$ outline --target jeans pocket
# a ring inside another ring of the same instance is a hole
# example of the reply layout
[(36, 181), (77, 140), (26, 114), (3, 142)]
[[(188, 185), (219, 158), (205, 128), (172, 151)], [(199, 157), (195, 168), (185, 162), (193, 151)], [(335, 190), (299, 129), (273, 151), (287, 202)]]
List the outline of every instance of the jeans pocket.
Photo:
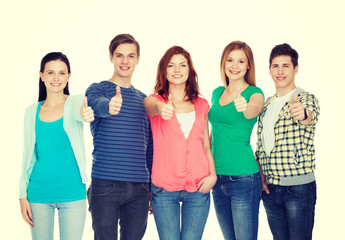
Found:
[(148, 192), (149, 192), (149, 184), (147, 183), (143, 183), (141, 184), (143, 189)]
[(297, 197), (302, 197), (307, 193), (307, 189), (306, 185), (294, 185), (296, 186), (291, 186), (287, 188), (287, 191), (288, 193)]
[(158, 195), (163, 193), (166, 191), (162, 188), (160, 188), (151, 183), (151, 194)]
[(93, 196), (100, 196), (107, 195), (113, 192), (114, 192), (116, 184), (115, 182), (110, 180), (106, 180), (92, 179), (91, 186), (90, 185), (91, 191), (90, 195)]
[(239, 181), (247, 181), (251, 180), (252, 176), (251, 178), (251, 175), (242, 175), (238, 176), (229, 176), (229, 179), (232, 181), (236, 181), (234, 182)]

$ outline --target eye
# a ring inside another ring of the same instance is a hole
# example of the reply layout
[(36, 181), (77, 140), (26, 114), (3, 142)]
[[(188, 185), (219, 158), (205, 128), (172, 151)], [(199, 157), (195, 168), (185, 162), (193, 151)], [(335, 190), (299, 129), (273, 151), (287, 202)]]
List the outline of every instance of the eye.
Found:
[(54, 73), (52, 71), (48, 71), (47, 74), (51, 74), (50, 75)]
[(227, 62), (232, 62), (232, 59), (227, 59)]
[(170, 68), (174, 66), (171, 64), (168, 65), (169, 69)]
[(181, 67), (187, 67), (187, 65), (185, 64), (181, 64)]

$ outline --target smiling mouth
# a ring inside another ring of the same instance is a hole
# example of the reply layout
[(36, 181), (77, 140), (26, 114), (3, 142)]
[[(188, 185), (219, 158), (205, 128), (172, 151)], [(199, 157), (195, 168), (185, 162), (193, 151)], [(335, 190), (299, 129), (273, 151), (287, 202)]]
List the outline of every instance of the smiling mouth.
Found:
[(61, 86), (61, 83), (51, 83), (50, 85), (54, 87), (58, 87)]
[(242, 71), (237, 71), (229, 70), (229, 71), (231, 74), (235, 74), (236, 75), (240, 73)]
[(171, 76), (174, 78), (180, 78), (184, 75), (179, 74), (175, 74)]
[(282, 81), (286, 79), (286, 77), (277, 77), (275, 78), (279, 81)]
[(128, 71), (130, 68), (131, 67), (120, 66), (120, 69), (124, 71)]

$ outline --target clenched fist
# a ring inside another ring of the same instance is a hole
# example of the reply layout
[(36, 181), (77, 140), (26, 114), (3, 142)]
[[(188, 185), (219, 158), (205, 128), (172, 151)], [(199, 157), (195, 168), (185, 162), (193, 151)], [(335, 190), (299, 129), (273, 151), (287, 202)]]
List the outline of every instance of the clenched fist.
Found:
[(307, 117), (305, 114), (305, 109), (302, 103), (299, 102), (298, 99), (297, 95), (294, 95), (293, 102), (289, 109), (291, 115), (294, 120), (304, 121)]
[(238, 92), (237, 95), (236, 99), (234, 99), (234, 104), (236, 108), (237, 112), (243, 112), (247, 110), (247, 103), (246, 99), (242, 96), (241, 97), (240, 91), (236, 91)]
[(121, 109), (123, 100), (122, 101), (121, 89), (118, 85), (116, 88), (116, 95), (113, 97), (111, 99), (109, 103), (109, 114), (114, 115), (120, 114), (119, 113)]
[(163, 103), (159, 110), (159, 114), (161, 115), (164, 120), (169, 120), (173, 117), (174, 109), (173, 102), (173, 98), (172, 94), (169, 94), (168, 100), (169, 99), (168, 103), (166, 104)]
[(83, 120), (83, 121), (88, 122), (92, 122), (94, 119), (94, 115), (93, 111), (91, 107), (87, 106), (87, 97), (85, 97), (82, 105), (80, 111), (81, 116)]

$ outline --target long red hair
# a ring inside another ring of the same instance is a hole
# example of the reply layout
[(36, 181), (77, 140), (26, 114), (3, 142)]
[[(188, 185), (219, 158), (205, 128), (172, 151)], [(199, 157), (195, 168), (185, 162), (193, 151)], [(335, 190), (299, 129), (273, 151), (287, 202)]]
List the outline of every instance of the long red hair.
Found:
[(166, 100), (169, 95), (169, 83), (167, 79), (167, 68), (170, 61), (174, 55), (183, 55), (187, 60), (189, 68), (189, 74), (188, 78), (186, 82), (185, 95), (192, 104), (196, 100), (200, 93), (199, 92), (198, 79), (197, 74), (194, 68), (192, 60), (190, 54), (186, 50), (179, 46), (173, 46), (167, 50), (161, 59), (158, 66), (157, 73), (156, 81), (154, 89), (154, 92), (160, 95)]

